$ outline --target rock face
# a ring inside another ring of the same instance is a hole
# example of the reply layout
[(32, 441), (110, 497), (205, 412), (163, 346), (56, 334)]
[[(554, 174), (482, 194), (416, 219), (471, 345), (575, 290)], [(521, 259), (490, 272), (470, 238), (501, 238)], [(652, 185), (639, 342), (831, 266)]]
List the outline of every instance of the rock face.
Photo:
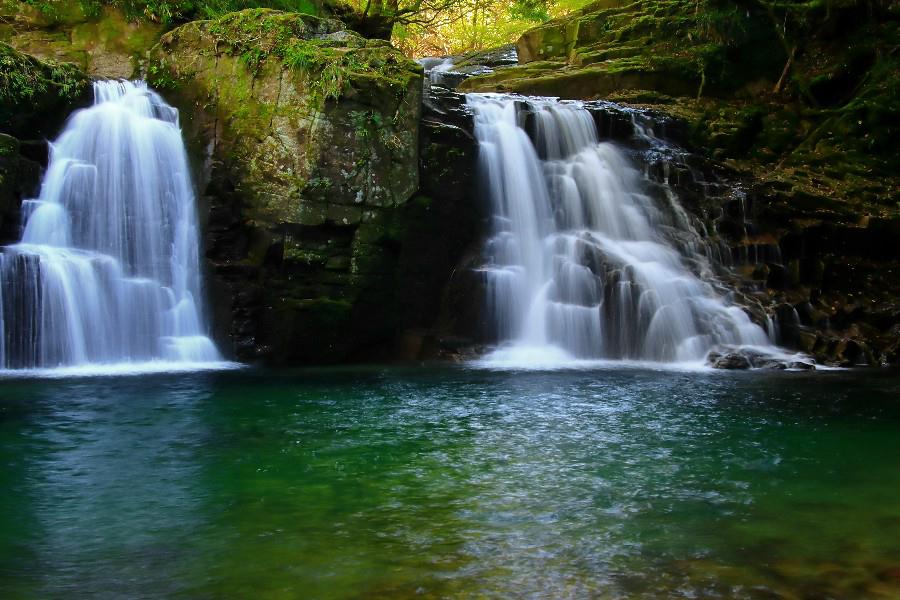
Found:
[(71, 111), (90, 102), (90, 77), (144, 76), (181, 110), (182, 125), (194, 160), (204, 225), (209, 289), (218, 344), (226, 352), (239, 359), (288, 364), (391, 357), (430, 358), (447, 352), (447, 333), (457, 321), (441, 313), (445, 287), (457, 261), (477, 236), (481, 216), (470, 192), (477, 150), (458, 97), (430, 103), (423, 119), (421, 69), (384, 42), (365, 40), (334, 19), (258, 10), (232, 14), (217, 20), (188, 23), (161, 38), (164, 26), (130, 18), (111, 8), (85, 15), (82, 2), (59, 2), (43, 13), (28, 3), (0, 1), (0, 48), (0, 132), (0, 174), (0, 236), (6, 241), (17, 239), (21, 200), (36, 194), (42, 165), (47, 163), (47, 139), (54, 137)]
[(0, 131), (19, 137), (33, 137), (46, 136), (55, 133), (72, 108), (90, 103), (90, 82), (88, 77), (74, 65), (42, 60), (17, 51), (0, 41)]
[[(501, 71), (466, 83), (461, 88), (476, 91), (514, 91), (528, 94), (599, 98), (624, 90), (650, 90), (674, 96), (695, 96), (702, 93), (732, 93), (781, 68), (779, 57), (760, 50), (758, 43), (779, 44), (775, 32), (766, 29), (764, 20), (758, 18), (761, 8), (748, 3), (746, 7), (714, 0), (645, 0), (641, 1), (599, 0), (567, 16), (550, 21), (525, 33), (516, 44), (521, 67)], [(736, 57), (744, 62), (739, 69), (729, 69), (737, 64)]]
[(0, 40), (20, 51), (42, 59), (70, 63), (92, 76), (111, 78), (131, 78), (139, 75), (146, 51), (158, 40), (164, 26), (148, 20), (129, 19), (121, 10), (92, 3), (69, 0), (58, 0), (51, 3), (29, 3), (10, 0), (0, 0)]
[[(265, 10), (247, 10), (212, 21), (191, 22), (166, 34), (152, 52), (148, 79), (182, 110), (184, 133), (203, 162), (200, 178), (209, 217), (206, 253), (212, 264), (211, 287), (219, 341), (241, 359), (260, 358), (274, 363), (331, 362), (350, 359), (393, 356), (397, 330), (431, 325), (435, 317), (434, 279), (449, 275), (452, 260), (447, 233), (432, 230), (442, 220), (467, 219), (464, 206), (446, 206), (447, 194), (455, 188), (419, 193), (419, 147), (423, 140), (423, 168), (447, 168), (454, 162), (433, 148), (434, 127), (420, 133), (422, 69), (382, 41), (365, 40), (336, 20)], [(433, 185), (464, 172), (430, 178)], [(421, 307), (432, 301), (430, 315)]]
[(90, 86), (88, 77), (73, 65), (40, 60), (19, 52), (0, 42), (0, 244), (18, 239), (19, 211), (22, 200), (36, 195), (40, 181), (41, 168), (47, 164), (48, 150), (45, 138), (54, 135), (71, 110), (90, 102)]
[(0, 244), (15, 240), (18, 232), (19, 216), (19, 208), (23, 199), (34, 196), (39, 182), (41, 165), (22, 154), (22, 145), (18, 139), (5, 134), (0, 134)]
[(464, 81), (459, 88), (470, 91), (510, 91), (567, 98), (611, 100), (658, 114), (656, 134), (668, 136), (705, 158), (703, 165), (684, 165), (675, 175), (688, 208), (703, 221), (716, 242), (724, 243), (737, 276), (733, 283), (752, 305), (762, 307), (778, 323), (782, 342), (832, 364), (883, 364), (900, 362), (900, 254), (899, 156), (895, 147), (900, 125), (900, 56), (896, 51), (900, 8), (893, 2), (782, 3), (767, 10), (758, 2), (711, 0), (600, 0), (570, 15), (542, 25), (524, 34), (517, 44), (520, 65)]

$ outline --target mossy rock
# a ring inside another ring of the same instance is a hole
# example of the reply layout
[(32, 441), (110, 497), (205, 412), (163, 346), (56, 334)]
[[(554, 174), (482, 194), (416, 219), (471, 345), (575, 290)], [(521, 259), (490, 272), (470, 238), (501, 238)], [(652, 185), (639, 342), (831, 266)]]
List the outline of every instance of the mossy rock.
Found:
[[(422, 68), (383, 41), (365, 40), (338, 20), (254, 8), (211, 20), (190, 22), (164, 35), (150, 53), (147, 79), (181, 110), (183, 131), (200, 163), (208, 166), (201, 178), (214, 213), (224, 219), (210, 237), (209, 254), (220, 277), (232, 278), (236, 238), (244, 241), (246, 252), (237, 258), (254, 280), (234, 282), (232, 289), (259, 285), (264, 299), (254, 339), (269, 361), (310, 362), (315, 360), (315, 346), (321, 346), (318, 360), (338, 360), (383, 337), (393, 318), (391, 301), (398, 251), (389, 241), (396, 214), (418, 190), (418, 147), (422, 86)], [(243, 314), (239, 296), (235, 293), (232, 314)]]
[(479, 92), (512, 92), (530, 95), (554, 96), (579, 99), (591, 99), (604, 98), (613, 93), (625, 90), (654, 90), (662, 94), (681, 96), (695, 94), (700, 82), (699, 73), (693, 73), (682, 63), (656, 64), (630, 59), (622, 59), (580, 68), (563, 67), (551, 62), (532, 63), (526, 66), (509, 68), (487, 75), (468, 79), (459, 86), (459, 90)]
[(8, 45), (0, 42), (0, 130), (21, 137), (31, 138), (42, 134), (47, 135), (55, 134), (55, 129), (73, 108), (88, 103), (90, 96), (90, 79), (74, 65), (52, 61), (42, 61), (34, 57), (18, 52)]
[(40, 58), (72, 63), (91, 76), (109, 78), (131, 78), (139, 75), (145, 54), (158, 40), (165, 28), (163, 24), (146, 20), (130, 18), (119, 8), (74, 0), (61, 0), (43, 4), (47, 10), (41, 10), (30, 3), (5, 0), (0, 7), (0, 13), (6, 15), (7, 26), (0, 28), (0, 39), (18, 50)]
[(330, 221), (359, 221), (357, 216), (345, 216), (363, 206), (393, 206), (404, 202), (417, 187), (417, 126), (421, 96), (421, 68), (384, 44), (367, 40), (343, 28), (340, 21), (260, 9), (231, 14), (217, 20), (192, 22), (167, 33), (153, 50), (147, 76), (152, 84), (164, 90), (194, 115), (187, 129), (196, 137), (215, 142), (212, 154), (232, 171), (247, 202), (246, 219), (273, 227), (286, 223), (314, 225)]
[[(618, 0), (600, 0), (560, 18), (549, 21), (524, 33), (517, 42), (520, 68), (476, 78), (464, 84), (464, 89), (475, 91), (512, 91), (553, 95), (568, 98), (598, 98), (621, 90), (642, 89), (678, 96), (729, 95), (741, 90), (770, 86), (778, 77), (786, 57), (762, 7), (738, 5), (717, 0), (661, 0), (641, 2)], [(555, 74), (546, 73), (547, 68), (537, 66), (548, 61), (557, 65)]]

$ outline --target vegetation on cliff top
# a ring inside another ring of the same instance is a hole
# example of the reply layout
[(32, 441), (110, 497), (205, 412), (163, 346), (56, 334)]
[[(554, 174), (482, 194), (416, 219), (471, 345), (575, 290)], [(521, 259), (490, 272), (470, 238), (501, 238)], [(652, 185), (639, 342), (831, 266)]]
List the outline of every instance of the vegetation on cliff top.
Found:
[(171, 0), (0, 0), (0, 8), (10, 9), (18, 5), (30, 6), (50, 23), (69, 23), (99, 16), (108, 8), (119, 9), (129, 20), (155, 23), (167, 28), (196, 19), (215, 19), (229, 13), (254, 8), (264, 8), (326, 17), (333, 16), (341, 19), (352, 29), (369, 38), (389, 39), (409, 56), (452, 54), (489, 48), (513, 42), (527, 29), (554, 16), (559, 16), (584, 5), (588, 0)]
[(225, 14), (250, 8), (268, 8), (317, 15), (326, 10), (323, 0), (21, 0), (25, 4), (31, 5), (48, 18), (65, 20), (70, 18), (82, 16), (96, 16), (106, 7), (119, 8), (128, 18), (147, 20), (168, 25), (196, 19), (215, 18)]
[(37, 113), (50, 111), (76, 102), (86, 94), (89, 84), (87, 76), (71, 64), (52, 61), (42, 61), (28, 55), (18, 52), (5, 43), (0, 43), (0, 131), (11, 131), (16, 129)]
[(865, 210), (896, 211), (898, 156), (892, 149), (900, 132), (900, 11), (897, 4), (879, 0), (780, 1), (758, 0), (648, 0), (640, 2), (600, 0), (566, 17), (553, 20), (526, 32), (517, 43), (521, 65), (465, 81), (462, 87), (475, 91), (507, 91), (578, 98), (598, 98), (655, 107), (688, 121), (693, 145), (723, 159), (736, 160), (759, 176), (785, 178), (785, 185), (815, 196), (846, 199), (853, 214), (862, 202), (875, 202)]
[[(276, 58), (282, 66), (300, 72), (306, 77), (314, 100), (339, 99), (350, 79), (371, 79), (406, 90), (411, 79), (420, 77), (420, 68), (400, 55), (385, 42), (376, 40), (367, 40), (356, 34), (345, 30), (341, 22), (331, 19), (321, 19), (313, 16), (262, 9), (250, 9), (229, 14), (217, 19), (187, 26), (200, 28), (202, 35), (210, 35), (216, 44), (216, 51), (239, 57), (252, 76), (258, 74), (269, 58)], [(169, 79), (170, 69), (154, 61), (149, 68), (150, 80), (159, 87), (173, 87), (177, 83)], [(164, 39), (165, 44), (180, 36), (178, 29)]]
[(355, 73), (366, 73), (405, 84), (405, 79), (410, 75), (408, 65), (402, 64), (393, 53), (377, 52), (378, 44), (348, 33), (342, 35), (338, 33), (313, 35), (318, 21), (293, 14), (257, 9), (228, 14), (210, 23), (208, 30), (220, 43), (226, 45), (232, 54), (239, 55), (252, 72), (256, 72), (269, 56), (275, 56), (287, 67), (307, 73), (311, 80), (313, 91), (326, 99), (337, 99), (341, 94), (346, 80)]

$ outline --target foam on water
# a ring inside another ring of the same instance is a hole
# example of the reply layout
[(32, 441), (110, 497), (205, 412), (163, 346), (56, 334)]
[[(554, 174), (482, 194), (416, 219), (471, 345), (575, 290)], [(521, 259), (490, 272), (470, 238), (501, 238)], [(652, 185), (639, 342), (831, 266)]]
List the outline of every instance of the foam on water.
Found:
[(227, 371), (245, 368), (245, 364), (229, 361), (189, 362), (185, 361), (160, 361), (135, 362), (103, 363), (63, 367), (22, 369), (10, 369), (0, 370), (0, 379), (35, 378), (58, 379), (137, 376), (172, 373), (188, 373), (202, 371)]

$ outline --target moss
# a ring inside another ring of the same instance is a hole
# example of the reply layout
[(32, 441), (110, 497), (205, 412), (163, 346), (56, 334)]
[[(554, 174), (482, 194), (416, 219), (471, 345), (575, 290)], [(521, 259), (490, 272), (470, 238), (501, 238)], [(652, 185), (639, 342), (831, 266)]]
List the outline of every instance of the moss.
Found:
[[(768, 17), (760, 6), (741, 6), (718, 0), (670, 0), (633, 3), (594, 3), (570, 15), (547, 23), (525, 33), (517, 44), (521, 63), (526, 64), (541, 60), (564, 60), (572, 67), (598, 68), (607, 73), (621, 73), (626, 71), (664, 73), (670, 77), (689, 80), (693, 86), (692, 95), (729, 93), (761, 77), (776, 77), (784, 56), (775, 34), (768, 25)], [(561, 94), (573, 96), (563, 86)]]
[(53, 2), (66, 11), (66, 15), (47, 16), (23, 3), (11, 3), (9, 14), (15, 16), (13, 24), (0, 33), (0, 38), (18, 50), (43, 59), (52, 59), (76, 64), (79, 68), (94, 76), (113, 78), (129, 78), (137, 76), (142, 59), (147, 51), (158, 39), (164, 28), (161, 24), (143, 21), (137, 22), (130, 20), (118, 9), (104, 5), (96, 13), (86, 14), (78, 8), (79, 2)]
[[(159, 23), (167, 26), (196, 19), (213, 18), (238, 10), (249, 8), (268, 8), (315, 15), (320, 15), (333, 9), (328, 2), (316, 0), (160, 0), (22, 0), (21, 4), (27, 5), (43, 17), (46, 22), (57, 24), (69, 24), (100, 15), (108, 6), (121, 11), (130, 21)], [(16, 4), (11, 0), (3, 0), (6, 5)]]
[(298, 247), (287, 247), (284, 252), (284, 259), (285, 261), (302, 263), (309, 266), (324, 266), (329, 259), (328, 256), (322, 253)]
[(15, 137), (0, 133), (0, 157), (18, 156), (19, 148), (19, 142)]
[(42, 94), (54, 94), (65, 100), (74, 100), (84, 92), (87, 82), (83, 74), (71, 64), (42, 61), (15, 51), (8, 44), (0, 43), (0, 103), (11, 105), (31, 101)]
[[(189, 23), (165, 34), (149, 54), (149, 79), (170, 88), (165, 97), (182, 110), (184, 132), (201, 150), (212, 153), (214, 188), (229, 190), (215, 200), (229, 203), (222, 213), (234, 214), (234, 231), (259, 232), (259, 244), (252, 244), (235, 260), (231, 246), (222, 255), (258, 269), (264, 307), (257, 344), (271, 347), (275, 355), (301, 361), (341, 356), (375, 335), (359, 333), (366, 327), (380, 331), (384, 319), (371, 316), (394, 311), (386, 299), (366, 309), (396, 263), (396, 249), (403, 232), (389, 229), (399, 206), (405, 204), (418, 187), (418, 145), (422, 87), (421, 68), (389, 46), (362, 39), (337, 21), (264, 10), (249, 10), (208, 21)], [(297, 340), (316, 340), (301, 347)], [(344, 335), (352, 323), (354, 336)]]
[(323, 99), (337, 99), (343, 94), (348, 83), (355, 78), (377, 78), (382, 83), (403, 85), (418, 72), (408, 61), (398, 59), (394, 50), (345, 31), (341, 23), (332, 20), (262, 9), (253, 9), (230, 14), (210, 22), (205, 29), (234, 56), (239, 56), (251, 72), (256, 73), (269, 57), (274, 57), (286, 67), (304, 73), (311, 82), (311, 90)]
[(326, 331), (345, 324), (349, 321), (352, 311), (352, 305), (348, 300), (323, 297), (310, 299), (288, 300), (284, 302), (281, 308), (297, 314), (315, 324), (317, 328)]
[(60, 115), (53, 113), (78, 104), (87, 96), (90, 85), (88, 77), (71, 64), (43, 61), (16, 51), (6, 44), (0, 42), (0, 129), (13, 131), (22, 128), (29, 136), (42, 129), (37, 125), (35, 130), (26, 131), (42, 120), (46, 123), (57, 121)]

